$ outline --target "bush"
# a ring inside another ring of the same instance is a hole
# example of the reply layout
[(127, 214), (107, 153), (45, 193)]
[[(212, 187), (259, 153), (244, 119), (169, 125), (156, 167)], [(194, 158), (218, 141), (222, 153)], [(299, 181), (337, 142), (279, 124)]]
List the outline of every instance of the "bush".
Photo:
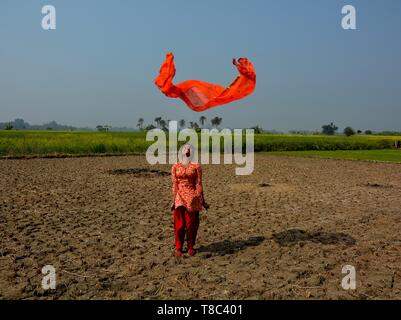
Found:
[(344, 133), (346, 136), (350, 136), (355, 135), (355, 133), (354, 129), (350, 128), (352, 127), (347, 127), (344, 129)]
[(322, 128), (322, 133), (326, 135), (334, 135), (335, 133), (338, 129), (339, 128), (332, 123), (331, 123), (327, 125), (323, 125)]

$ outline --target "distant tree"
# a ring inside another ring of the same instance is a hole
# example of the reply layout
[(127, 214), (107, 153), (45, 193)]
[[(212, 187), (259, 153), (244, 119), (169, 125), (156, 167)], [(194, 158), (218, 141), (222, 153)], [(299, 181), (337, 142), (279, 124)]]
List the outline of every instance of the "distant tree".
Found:
[(5, 129), (6, 130), (12, 130), (13, 128), (13, 126), (10, 122), (6, 124)]
[(198, 124), (197, 122), (192, 122), (191, 120), (190, 124), (190, 128), (195, 130), (196, 132), (200, 132), (201, 130), (201, 129)]
[(263, 129), (258, 125), (255, 125), (257, 126), (250, 128), (253, 129), (255, 134), (259, 134), (263, 133)]
[(210, 119), (210, 123), (212, 127), (215, 127), (216, 123), (216, 119), (215, 118), (217, 117)]
[(184, 128), (186, 123), (184, 119), (180, 119), (182, 120), (179, 120), (179, 125), (180, 129)]
[(22, 119), (15, 119), (13, 123), (13, 127), (16, 129), (26, 129), (26, 122)]
[(216, 128), (222, 123), (222, 118), (215, 116), (217, 117), (212, 118), (211, 121), (212, 126)]
[(97, 125), (96, 128), (99, 132), (106, 132), (106, 128), (102, 125)]
[(167, 130), (167, 122), (165, 120), (161, 119), (159, 122), (159, 127), (163, 130)]
[(361, 134), (363, 132), (361, 130), (357, 130), (357, 134)]
[(355, 133), (354, 129), (350, 127), (346, 127), (344, 130), (344, 134), (347, 136), (351, 136), (356, 134)]
[(205, 116), (201, 116), (199, 120), (201, 124), (201, 125), (203, 129), (205, 123), (207, 119)]
[(339, 128), (332, 123), (328, 124), (330, 125), (323, 125), (322, 128), (322, 133), (326, 135), (334, 135), (335, 133), (338, 129)]
[(137, 127), (139, 127), (140, 130), (143, 130), (144, 119), (143, 118), (139, 118), (138, 120)]
[[(315, 134), (317, 133), (306, 130), (290, 130), (289, 132), (290, 134), (303, 135), (311, 134)], [(318, 131), (317, 134), (320, 134)]]
[(195, 130), (196, 132), (200, 132), (201, 130), (201, 129), (197, 122), (192, 122), (192, 120), (189, 124), (190, 128)]
[(375, 135), (393, 136), (401, 136), (401, 132), (395, 131), (381, 131), (379, 132), (375, 132)]
[(147, 131), (152, 130), (157, 128), (152, 124), (148, 125), (147, 125), (144, 130)]
[(160, 121), (163, 119), (160, 117), (158, 117), (153, 120), (156, 122), (156, 126), (159, 127), (160, 127)]
[(371, 130), (367, 130), (363, 133), (365, 133), (365, 135), (372, 135), (372, 131)]

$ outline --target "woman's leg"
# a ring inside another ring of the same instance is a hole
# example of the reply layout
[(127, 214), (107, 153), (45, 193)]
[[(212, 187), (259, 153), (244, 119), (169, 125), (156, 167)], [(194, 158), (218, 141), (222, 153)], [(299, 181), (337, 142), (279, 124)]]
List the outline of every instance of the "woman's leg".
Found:
[(199, 225), (199, 212), (197, 211), (193, 212), (189, 212), (185, 209), (185, 216), (187, 231), (188, 253), (191, 250), (193, 250), (196, 240), (197, 233)]
[(184, 207), (179, 207), (174, 209), (174, 227), (175, 239), (176, 251), (181, 251), (182, 249), (183, 244), (185, 236), (185, 211), (186, 211)]

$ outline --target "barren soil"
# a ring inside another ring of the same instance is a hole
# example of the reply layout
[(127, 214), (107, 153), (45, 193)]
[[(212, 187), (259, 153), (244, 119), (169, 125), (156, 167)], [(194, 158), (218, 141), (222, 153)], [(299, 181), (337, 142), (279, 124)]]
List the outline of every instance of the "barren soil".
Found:
[[(143, 156), (50, 159), (0, 160), (0, 299), (306, 299), (401, 299), (401, 165), (369, 162), (276, 157), (257, 153), (254, 173), (249, 176), (235, 176), (235, 165), (203, 165), (205, 198), (212, 207), (201, 215), (201, 224), (197, 241), (199, 252), (196, 256), (175, 258), (172, 222), (170, 165), (149, 166)], [(341, 286), (342, 269), (347, 264), (356, 268), (357, 289), (345, 291)], [(52, 264), (56, 270), (56, 290), (43, 290), (41, 268)]]

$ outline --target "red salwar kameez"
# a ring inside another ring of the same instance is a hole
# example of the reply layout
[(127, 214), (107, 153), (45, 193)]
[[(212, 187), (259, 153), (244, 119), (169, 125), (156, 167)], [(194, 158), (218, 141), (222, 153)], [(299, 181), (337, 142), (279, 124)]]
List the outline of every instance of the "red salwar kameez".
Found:
[(200, 164), (190, 162), (187, 166), (179, 162), (172, 166), (172, 178), (174, 201), (174, 226), (176, 253), (180, 253), (182, 249), (186, 231), (187, 235), (188, 253), (194, 253), (194, 249), (199, 223), (199, 213), (203, 208), (204, 201), (203, 199), (202, 170)]

